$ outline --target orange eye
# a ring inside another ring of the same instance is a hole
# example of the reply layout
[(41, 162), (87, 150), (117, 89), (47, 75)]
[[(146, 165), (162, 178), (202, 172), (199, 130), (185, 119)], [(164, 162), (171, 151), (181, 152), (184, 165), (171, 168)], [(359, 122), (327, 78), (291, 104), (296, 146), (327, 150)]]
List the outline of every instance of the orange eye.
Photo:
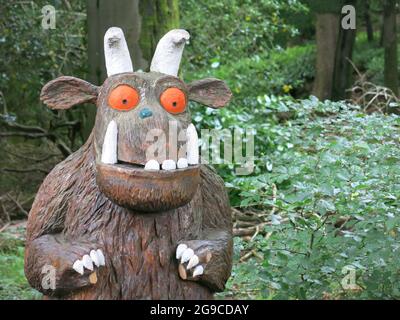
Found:
[(139, 101), (139, 94), (137, 90), (127, 85), (120, 85), (114, 89), (109, 96), (108, 101), (109, 106), (114, 109), (122, 111), (126, 111), (130, 110), (138, 105)]
[(164, 109), (171, 113), (176, 114), (184, 112), (186, 107), (186, 97), (183, 91), (177, 88), (168, 88), (161, 94), (160, 98), (160, 102)]

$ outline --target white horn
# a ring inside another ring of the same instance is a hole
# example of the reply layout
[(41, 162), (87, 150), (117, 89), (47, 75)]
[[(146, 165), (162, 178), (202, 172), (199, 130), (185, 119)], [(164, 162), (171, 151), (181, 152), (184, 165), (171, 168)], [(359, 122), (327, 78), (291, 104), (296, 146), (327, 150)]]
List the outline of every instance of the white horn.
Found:
[(110, 76), (121, 73), (128, 72), (133, 72), (133, 68), (127, 44), (124, 35), (123, 31), (119, 28), (115, 27), (110, 27), (107, 31), (104, 37), (104, 46), (105, 60), (107, 72), (107, 75)]
[(150, 66), (150, 71), (163, 73), (174, 76), (178, 76), (179, 67), (185, 43), (189, 40), (190, 36), (186, 30), (180, 29), (175, 29), (170, 31), (162, 37), (158, 43), (157, 47)]

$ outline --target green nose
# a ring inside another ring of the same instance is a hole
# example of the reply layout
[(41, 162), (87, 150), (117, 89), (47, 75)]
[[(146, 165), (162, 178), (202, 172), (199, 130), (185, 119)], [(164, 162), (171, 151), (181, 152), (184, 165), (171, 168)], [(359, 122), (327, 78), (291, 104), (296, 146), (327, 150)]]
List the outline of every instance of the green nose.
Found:
[(143, 108), (140, 112), (139, 115), (141, 119), (144, 119), (152, 116), (152, 111), (147, 108)]

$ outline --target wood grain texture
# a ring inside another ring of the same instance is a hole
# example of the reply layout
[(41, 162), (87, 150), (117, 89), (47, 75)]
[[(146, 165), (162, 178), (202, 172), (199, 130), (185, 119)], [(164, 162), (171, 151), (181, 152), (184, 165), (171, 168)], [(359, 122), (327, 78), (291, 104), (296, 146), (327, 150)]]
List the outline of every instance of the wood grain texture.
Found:
[[(167, 112), (159, 103), (160, 94), (169, 87), (178, 87), (191, 99), (217, 108), (229, 102), (231, 92), (221, 80), (207, 79), (195, 82), (188, 86), (176, 77), (153, 72), (148, 73), (124, 73), (108, 77), (101, 88), (72, 77), (61, 77), (48, 83), (42, 90), (41, 100), (54, 109), (65, 109), (82, 102), (96, 102), (97, 108), (95, 127), (87, 142), (77, 151), (55, 167), (45, 179), (37, 194), (28, 218), (25, 258), (25, 273), (30, 285), (45, 294), (46, 299), (211, 299), (214, 292), (223, 290), (230, 273), (232, 264), (232, 223), (228, 197), (222, 179), (209, 167), (202, 165), (171, 171), (150, 172), (143, 170), (143, 165), (149, 160), (146, 153), (152, 142), (147, 139), (148, 131), (159, 130), (169, 136), (163, 148), (168, 154), (158, 155), (156, 160), (160, 163), (167, 158), (177, 161), (179, 155), (175, 152), (185, 145), (185, 141), (175, 142), (169, 135), (172, 125), (178, 133), (186, 130), (191, 122), (189, 110), (173, 115)], [(123, 113), (109, 107), (108, 98), (111, 91), (121, 84), (129, 85), (137, 89), (140, 94), (140, 103), (133, 109)], [(110, 165), (101, 164), (101, 158), (105, 133), (111, 121), (115, 121), (118, 127), (117, 163)], [(193, 278), (193, 269), (185, 271), (185, 266), (176, 260), (176, 249), (179, 244), (186, 244), (197, 256), (203, 272)], [(79, 273), (72, 268), (76, 261), (98, 248), (105, 254), (105, 265)], [(46, 290), (42, 284), (45, 276), (43, 269), (55, 269), (55, 288)], [(153, 116), (142, 119), (139, 113), (145, 108), (151, 110)]]
[(98, 89), (99, 88), (83, 80), (74, 77), (62, 76), (46, 84), (43, 88), (40, 95), (40, 100), (52, 109), (68, 109), (72, 106), (88, 102), (95, 103), (97, 99)]
[(232, 93), (225, 83), (225, 82), (218, 79), (212, 78), (207, 78), (190, 83), (188, 87), (189, 93), (189, 99), (200, 103), (213, 108), (220, 108), (228, 104), (232, 96)]
[[(79, 150), (54, 168), (46, 178), (39, 190), (28, 219), (25, 264), (25, 273), (30, 284), (49, 298), (74, 299), (211, 299), (214, 291), (223, 290), (224, 285), (230, 274), (232, 260), (232, 228), (228, 198), (222, 180), (209, 167), (201, 166), (201, 181), (199, 189), (188, 204), (175, 210), (150, 214), (143, 214), (120, 207), (109, 200), (101, 193), (96, 182), (95, 158), (93, 148), (93, 135), (86, 144)], [(178, 244), (184, 242), (198, 247), (200, 256), (203, 249), (211, 254), (211, 260), (206, 264), (204, 275), (195, 281), (180, 279), (178, 271), (178, 263), (175, 258), (175, 251)], [(91, 272), (87, 270), (82, 276), (72, 269), (73, 262), (92, 249), (100, 248), (104, 251), (106, 266), (96, 269), (97, 283), (93, 285), (90, 280)], [(50, 265), (56, 268), (56, 290), (44, 290), (41, 285), (43, 274), (41, 273), (43, 265)]]

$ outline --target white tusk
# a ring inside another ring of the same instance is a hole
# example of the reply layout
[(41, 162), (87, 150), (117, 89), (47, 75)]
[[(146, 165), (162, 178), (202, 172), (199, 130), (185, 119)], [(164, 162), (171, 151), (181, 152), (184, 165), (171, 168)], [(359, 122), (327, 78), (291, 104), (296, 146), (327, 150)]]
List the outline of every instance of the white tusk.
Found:
[(188, 166), (188, 160), (184, 158), (180, 158), (177, 163), (177, 168), (180, 169), (187, 168)]
[(190, 124), (187, 129), (186, 133), (187, 139), (187, 156), (188, 164), (191, 165), (197, 165), (199, 162), (199, 154), (198, 137), (196, 129), (194, 125)]
[(113, 119), (109, 124), (105, 135), (103, 145), (101, 158), (101, 162), (107, 164), (113, 164), (117, 163), (117, 150), (118, 132), (118, 128), (116, 123)]
[(187, 248), (187, 245), (185, 244), (179, 244), (176, 250), (176, 259), (178, 259), (178, 261), (181, 257), (183, 253)]
[(190, 260), (190, 258), (194, 255), (194, 251), (191, 249), (189, 248), (185, 250), (182, 255), (181, 259), (181, 263), (184, 263)]
[(196, 266), (199, 262), (199, 259), (197, 255), (193, 255), (190, 259), (188, 264), (187, 266), (187, 270), (191, 269), (191, 268)]
[(93, 271), (93, 264), (92, 260), (89, 255), (84, 255), (82, 259), (83, 265), (86, 268), (92, 271)]
[(83, 262), (80, 260), (76, 260), (73, 265), (72, 268), (77, 272), (82, 275), (84, 274), (84, 269)]
[(165, 170), (172, 170), (176, 169), (176, 164), (174, 160), (168, 159), (170, 160), (164, 160), (162, 164), (162, 169)]
[(200, 265), (198, 266), (194, 269), (193, 276), (194, 277), (201, 275), (204, 273), (204, 269), (203, 266)]
[(101, 266), (105, 266), (105, 258), (103, 253), (101, 249), (97, 249), (96, 251), (99, 259), (99, 263)]
[(107, 31), (104, 37), (104, 50), (106, 67), (108, 76), (126, 72), (133, 72), (133, 68), (130, 56), (128, 47), (122, 29), (115, 27), (110, 27)]
[(144, 170), (159, 170), (160, 168), (160, 166), (157, 160), (149, 160), (145, 165)]
[(185, 43), (189, 40), (190, 36), (186, 30), (180, 29), (175, 29), (170, 31), (161, 38), (158, 43), (150, 67), (150, 71), (155, 72), (159, 72), (177, 77), (178, 73), (181, 59)]
[(95, 250), (91, 250), (90, 253), (90, 257), (96, 266), (99, 267), (100, 265), (97, 253)]

